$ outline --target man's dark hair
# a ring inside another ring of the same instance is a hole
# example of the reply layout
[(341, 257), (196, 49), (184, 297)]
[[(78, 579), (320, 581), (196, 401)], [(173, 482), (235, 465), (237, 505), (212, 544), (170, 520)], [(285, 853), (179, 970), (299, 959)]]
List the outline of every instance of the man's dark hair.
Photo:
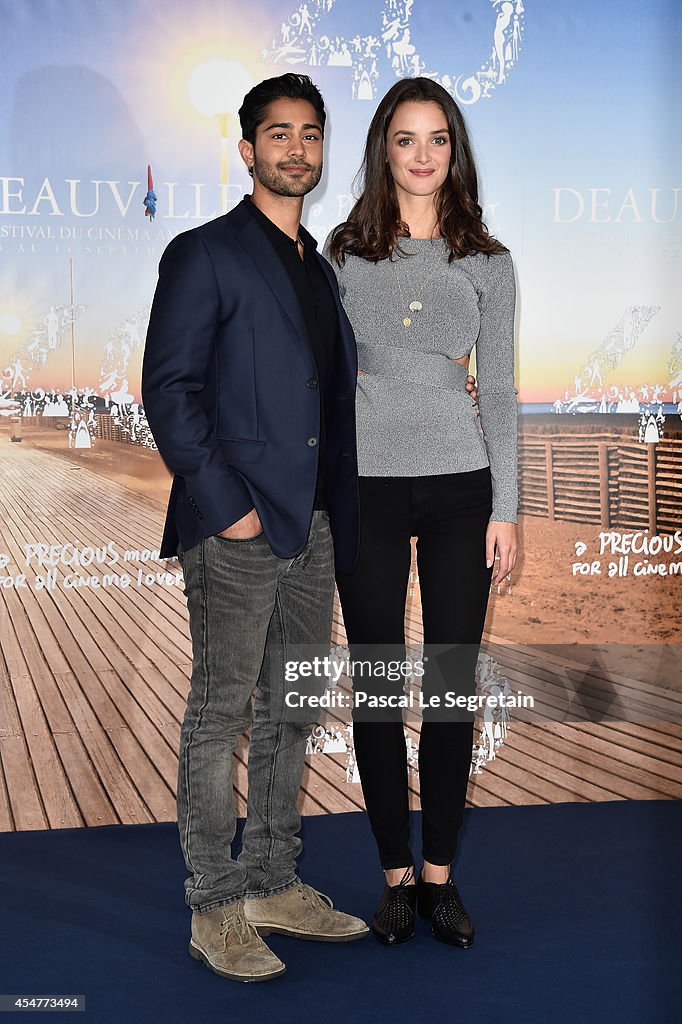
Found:
[(309, 76), (292, 73), (287, 74), (262, 81), (247, 93), (238, 112), (241, 125), (242, 137), (251, 144), (255, 143), (256, 128), (264, 121), (267, 107), (274, 101), (283, 98), (308, 101), (314, 108), (319, 119), (321, 128), (324, 133), (326, 117), (322, 95), (312, 81)]

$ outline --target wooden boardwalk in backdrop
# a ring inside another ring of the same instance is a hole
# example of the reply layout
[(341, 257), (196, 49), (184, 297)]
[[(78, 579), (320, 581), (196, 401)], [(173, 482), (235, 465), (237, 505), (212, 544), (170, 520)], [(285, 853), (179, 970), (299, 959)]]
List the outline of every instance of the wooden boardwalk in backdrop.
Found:
[[(59, 564), (56, 589), (36, 591), (36, 576), (47, 571), (33, 562), (26, 567), (26, 546), (35, 543), (99, 547), (113, 540), (118, 552), (157, 548), (166, 506), (66, 458), (32, 448), (29, 443), (13, 445), (0, 434), (0, 553), (11, 560), (0, 576), (26, 573), (27, 586), (0, 589), (0, 831), (175, 820), (177, 749), (192, 660), (182, 586), (63, 588), (66, 575), (135, 574), (137, 567), (121, 560), (114, 565), (77, 569)], [(497, 757), (470, 781), (469, 802), (472, 806), (682, 797), (682, 725), (664, 721), (635, 724), (622, 721), (532, 725), (513, 721)], [(317, 754), (308, 758), (299, 803), (301, 814), (314, 814), (363, 809), (361, 786), (346, 782), (344, 754)], [(485, 635), (513, 690), (545, 677), (547, 701), (553, 703), (553, 676), (567, 671), (567, 661)], [(236, 754), (235, 786), (238, 815), (245, 815), (248, 746), (244, 737)], [(418, 594), (406, 608), (408, 641), (420, 641)], [(650, 687), (648, 707), (669, 707), (669, 695)], [(640, 699), (642, 683), (621, 679), (634, 708)], [(586, 685), (598, 707), (602, 683), (596, 671)], [(343, 625), (337, 606), (333, 641), (343, 643)], [(418, 807), (418, 778), (411, 772), (411, 801)], [(148, 562), (145, 571), (168, 571), (167, 562)]]

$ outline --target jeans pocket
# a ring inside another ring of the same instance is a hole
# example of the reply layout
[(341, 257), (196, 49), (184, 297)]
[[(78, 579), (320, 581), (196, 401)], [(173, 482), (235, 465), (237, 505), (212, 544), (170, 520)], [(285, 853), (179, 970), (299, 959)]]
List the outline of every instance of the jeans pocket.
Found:
[(211, 535), (220, 542), (225, 542), (231, 544), (239, 544), (239, 545), (252, 543), (258, 540), (264, 536), (264, 532), (261, 528), (260, 532), (252, 537), (240, 538), (235, 538), (219, 535)]

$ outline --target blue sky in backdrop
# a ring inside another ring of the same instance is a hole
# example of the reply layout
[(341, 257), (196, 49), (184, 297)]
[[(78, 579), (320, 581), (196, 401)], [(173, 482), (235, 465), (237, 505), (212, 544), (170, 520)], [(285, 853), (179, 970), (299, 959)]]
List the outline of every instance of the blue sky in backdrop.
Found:
[[(190, 5), (179, 0), (51, 0), (0, 1), (3, 59), (0, 74), (0, 179), (21, 178), (0, 191), (0, 358), (6, 361), (53, 305), (68, 302), (68, 258), (73, 259), (78, 301), (86, 307), (78, 323), (79, 360), (85, 377), (94, 384), (103, 347), (117, 326), (146, 309), (153, 293), (159, 256), (172, 234), (193, 226), (198, 185), (200, 220), (219, 212), (219, 137), (217, 124), (191, 105), (186, 86), (193, 69), (220, 56), (240, 62), (254, 81), (292, 69), (310, 73), (321, 88), (329, 111), (327, 166), (321, 187), (307, 200), (306, 223), (321, 241), (342, 216), (376, 101), (353, 98), (353, 68), (262, 61), (263, 52), (272, 49), (303, 5), (294, 1), (251, 4), (205, 0)], [(682, 4), (673, 0), (494, 3), (489, 0), (416, 0), (408, 5), (409, 41), (428, 72), (466, 79), (490, 63), (496, 20), (506, 9), (523, 7), (517, 60), (488, 96), (463, 106), (476, 151), (489, 227), (512, 249), (519, 277), (519, 379), (522, 401), (549, 401), (562, 394), (580, 365), (632, 305), (660, 307), (612, 376), (612, 383), (663, 382), (672, 345), (681, 330), (682, 141), (678, 113), (681, 89)], [(384, 0), (338, 0), (306, 39), (381, 35)], [(110, 186), (102, 185), (97, 216), (81, 219), (71, 214), (69, 180), (76, 181), (79, 209), (93, 209), (95, 180), (118, 182), (118, 204)], [(250, 186), (236, 150), (236, 122), (230, 138), (230, 183), (233, 199)], [(150, 161), (160, 199), (158, 216), (150, 227), (142, 205)], [(382, 96), (396, 78), (383, 47), (377, 49), (375, 93)], [(42, 368), (42, 385), (61, 384), (67, 360), (58, 353)], [(30, 213), (46, 176), (53, 191)], [(130, 366), (130, 387), (136, 390), (139, 352)]]

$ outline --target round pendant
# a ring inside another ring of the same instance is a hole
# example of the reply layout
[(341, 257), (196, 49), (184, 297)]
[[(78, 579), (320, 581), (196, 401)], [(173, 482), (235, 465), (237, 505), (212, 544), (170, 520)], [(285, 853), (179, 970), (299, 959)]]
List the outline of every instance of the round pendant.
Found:
[(422, 304), (419, 300), (415, 300), (410, 303), (409, 308), (412, 311), (420, 311), (422, 308)]
[(404, 326), (409, 327), (411, 324), (411, 318), (407, 317), (406, 316), (403, 320), (403, 322)]

